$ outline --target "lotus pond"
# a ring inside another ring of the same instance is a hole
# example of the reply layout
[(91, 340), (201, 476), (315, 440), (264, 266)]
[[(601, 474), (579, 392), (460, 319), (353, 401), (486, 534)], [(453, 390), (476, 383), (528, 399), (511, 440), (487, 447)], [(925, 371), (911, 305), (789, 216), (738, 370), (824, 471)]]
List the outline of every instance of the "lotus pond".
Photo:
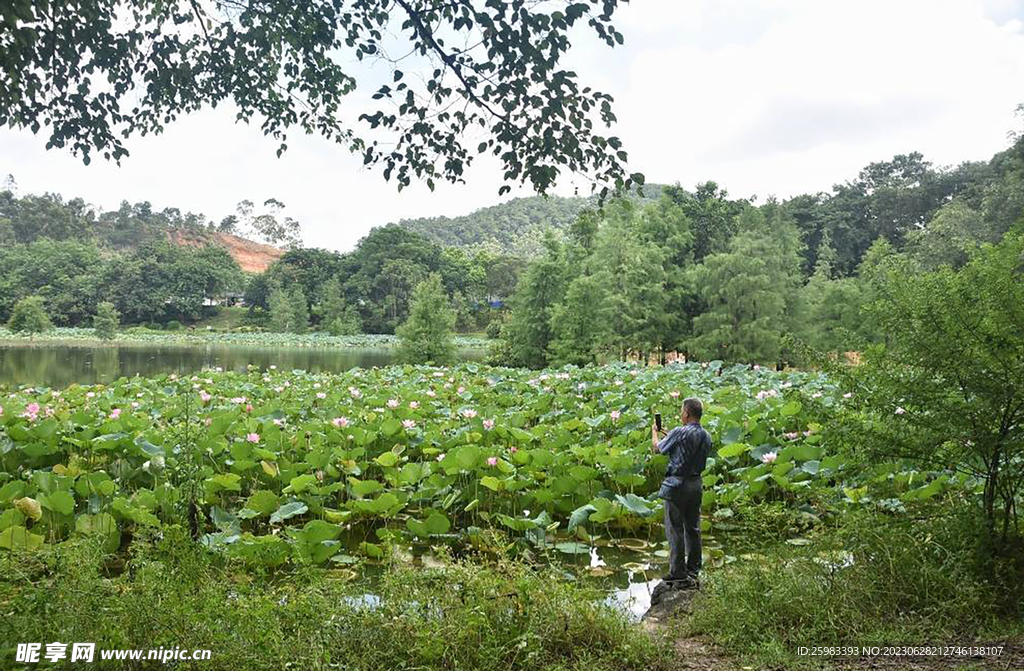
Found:
[(465, 364), (449, 368), (398, 366), (333, 373), (250, 367), (244, 371), (203, 370), (195, 375), (121, 378), (108, 385), (73, 385), (62, 390), (39, 387), (6, 388), (0, 399), (0, 548), (36, 548), (78, 535), (96, 536), (112, 553), (123, 552), (141, 528), (184, 525), (211, 551), (256, 571), (285, 571), (294, 564), (319, 564), (345, 580), (371, 580), (378, 567), (395, 560), (429, 564), (464, 555), (511, 555), (530, 561), (557, 563), (570, 576), (605, 582), (612, 597), (636, 612), (646, 607), (646, 589), (660, 575), (667, 557), (661, 526), (661, 503), (656, 497), (666, 457), (650, 454), (650, 413), (660, 411), (670, 426), (687, 394), (705, 399), (704, 422), (717, 448), (705, 473), (704, 522), (707, 566), (758, 557), (732, 535), (734, 518), (749, 500), (772, 499), (790, 510), (784, 531), (793, 544), (812, 544), (817, 525), (847, 505), (900, 505), (900, 499), (873, 502), (868, 487), (879, 477), (904, 500), (932, 496), (949, 484), (950, 477), (893, 469), (881, 474), (848, 464), (830, 449), (826, 422), (845, 402), (825, 377), (809, 372), (780, 373), (712, 362), (646, 368), (623, 365), (538, 372)]

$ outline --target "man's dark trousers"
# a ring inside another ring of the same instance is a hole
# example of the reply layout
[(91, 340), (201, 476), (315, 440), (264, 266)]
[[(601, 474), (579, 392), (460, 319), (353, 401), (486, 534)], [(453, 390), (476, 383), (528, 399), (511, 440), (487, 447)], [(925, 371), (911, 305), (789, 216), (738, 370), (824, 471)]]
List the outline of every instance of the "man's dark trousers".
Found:
[(702, 565), (702, 552), (700, 522), (700, 515), (702, 500), (702, 480), (700, 476), (691, 476), (684, 479), (682, 484), (671, 491), (669, 498), (664, 499), (665, 519), (665, 528), (670, 550), (670, 571), (665, 581), (685, 580), (687, 577), (697, 579)]

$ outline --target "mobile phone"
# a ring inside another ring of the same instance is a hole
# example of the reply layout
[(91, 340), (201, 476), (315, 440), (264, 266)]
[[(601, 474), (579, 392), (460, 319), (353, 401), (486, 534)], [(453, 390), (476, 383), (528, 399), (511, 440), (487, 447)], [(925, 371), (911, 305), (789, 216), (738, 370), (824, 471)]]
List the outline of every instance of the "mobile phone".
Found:
[(658, 432), (662, 431), (662, 418), (660, 413), (655, 413), (655, 425)]

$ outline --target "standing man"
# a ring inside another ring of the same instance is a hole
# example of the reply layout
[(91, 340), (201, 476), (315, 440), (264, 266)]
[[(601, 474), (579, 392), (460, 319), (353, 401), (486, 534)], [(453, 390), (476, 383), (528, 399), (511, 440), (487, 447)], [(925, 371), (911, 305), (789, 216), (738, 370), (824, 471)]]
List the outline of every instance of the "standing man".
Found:
[(710, 436), (700, 424), (703, 407), (698, 398), (686, 398), (683, 403), (681, 416), (682, 426), (675, 428), (659, 441), (657, 426), (652, 426), (652, 452), (668, 455), (669, 461), (659, 495), (664, 501), (665, 515), (664, 519), (665, 531), (670, 550), (670, 566), (668, 574), (652, 593), (652, 603), (656, 603), (668, 589), (694, 589), (699, 587), (698, 578), (702, 563), (700, 516), (702, 500), (702, 475), (712, 444)]

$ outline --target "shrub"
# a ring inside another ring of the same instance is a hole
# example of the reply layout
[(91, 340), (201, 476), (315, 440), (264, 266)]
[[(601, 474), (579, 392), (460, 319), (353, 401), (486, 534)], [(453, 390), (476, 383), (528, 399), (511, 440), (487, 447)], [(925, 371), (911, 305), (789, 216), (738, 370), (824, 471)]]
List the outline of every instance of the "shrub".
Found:
[(53, 327), (46, 312), (42, 297), (36, 296), (29, 296), (18, 301), (13, 308), (8, 324), (8, 328), (15, 333), (27, 333), (32, 335), (46, 331)]
[(93, 324), (96, 336), (102, 339), (110, 339), (114, 338), (120, 325), (120, 316), (113, 303), (105, 301), (97, 304), (97, 312), (93, 320)]
[(708, 634), (733, 653), (759, 656), (766, 665), (786, 665), (795, 660), (797, 647), (820, 645), (821, 640), (837, 646), (931, 643), (950, 640), (969, 641), (1006, 632), (1006, 624), (1015, 622), (1020, 635), (1020, 605), (1008, 585), (998, 585), (983, 579), (978, 561), (977, 518), (966, 514), (938, 518), (926, 524), (884, 515), (849, 512), (840, 528), (803, 549), (782, 545), (761, 555), (754, 555), (708, 575), (687, 627), (694, 633)]

